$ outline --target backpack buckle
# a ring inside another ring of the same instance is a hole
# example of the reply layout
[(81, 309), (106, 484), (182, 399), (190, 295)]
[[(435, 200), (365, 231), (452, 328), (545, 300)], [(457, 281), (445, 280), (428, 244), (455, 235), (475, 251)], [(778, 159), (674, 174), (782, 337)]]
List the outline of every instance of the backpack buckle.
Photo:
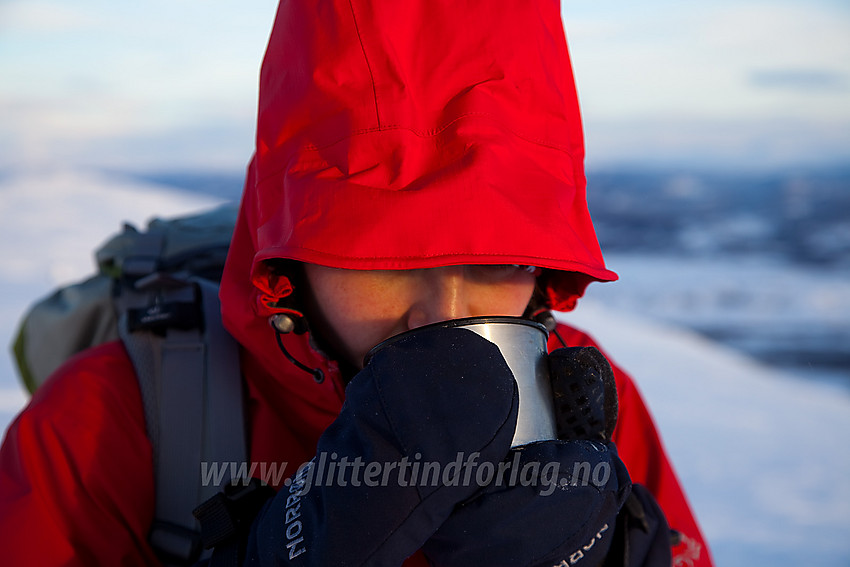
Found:
[(156, 272), (137, 280), (133, 286), (134, 292), (143, 294), (147, 293), (152, 296), (152, 300), (144, 303), (138, 307), (127, 308), (127, 324), (129, 332), (144, 331), (151, 331), (158, 334), (163, 334), (169, 329), (185, 330), (202, 329), (204, 324), (199, 293), (195, 283), (171, 274), (160, 272)]

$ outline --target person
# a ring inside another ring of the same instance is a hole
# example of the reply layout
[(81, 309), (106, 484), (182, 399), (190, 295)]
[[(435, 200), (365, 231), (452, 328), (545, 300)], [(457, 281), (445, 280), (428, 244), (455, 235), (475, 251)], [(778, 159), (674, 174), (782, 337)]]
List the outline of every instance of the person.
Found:
[[(508, 433), (516, 419), (509, 372), (483, 340), (439, 333), (393, 347), (364, 365), (369, 350), (386, 338), (439, 321), (475, 316), (529, 317), (546, 310), (571, 311), (589, 282), (617, 279), (605, 266), (586, 206), (583, 134), (571, 66), (557, 2), (479, 2), (354, 0), (280, 3), (261, 72), (256, 145), (220, 290), (224, 325), (241, 345), (241, 365), (247, 399), (251, 463), (307, 463), (294, 477), (280, 478), (240, 546), (258, 564), (440, 564), (534, 564), (551, 559), (542, 545), (564, 546), (546, 539), (563, 524), (592, 536), (580, 542), (588, 551), (623, 508), (630, 485), (646, 487), (663, 512), (656, 525), (674, 529), (673, 564), (711, 565), (710, 553), (635, 383), (614, 364), (619, 411), (616, 428), (606, 443), (548, 441), (519, 452), (522, 459), (546, 456), (566, 464), (579, 452), (617, 469), (605, 486), (575, 498), (568, 489), (547, 497), (513, 487), (501, 492), (489, 488), (369, 491), (351, 486), (315, 487), (305, 495), (293, 490), (318, 453), (356, 451), (399, 458), (406, 443), (438, 455), (477, 450), (491, 464), (508, 458)], [(9, 565), (153, 565), (159, 561), (148, 542), (155, 491), (142, 403), (131, 365), (120, 342), (110, 342), (70, 359), (35, 395), (9, 429), (0, 452), (0, 551)], [(559, 323), (548, 348), (596, 346), (587, 334)], [(269, 325), (285, 315), (306, 326), (306, 332), (284, 332)], [(581, 554), (557, 556), (566, 565)]]

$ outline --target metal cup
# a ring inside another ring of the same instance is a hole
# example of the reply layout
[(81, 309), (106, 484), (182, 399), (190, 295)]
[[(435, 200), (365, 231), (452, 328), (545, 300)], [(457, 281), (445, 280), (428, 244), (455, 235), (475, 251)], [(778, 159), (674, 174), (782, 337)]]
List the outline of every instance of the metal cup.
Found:
[(397, 335), (375, 346), (367, 356), (367, 362), (372, 355), (385, 345), (412, 334), (437, 327), (447, 328), (456, 327), (464, 328), (474, 332), (497, 346), (512, 372), (517, 383), (519, 395), (519, 407), (517, 424), (511, 448), (537, 441), (557, 439), (553, 397), (547, 365), (547, 350), (548, 332), (542, 324), (516, 317), (493, 316), (456, 319), (432, 324)]

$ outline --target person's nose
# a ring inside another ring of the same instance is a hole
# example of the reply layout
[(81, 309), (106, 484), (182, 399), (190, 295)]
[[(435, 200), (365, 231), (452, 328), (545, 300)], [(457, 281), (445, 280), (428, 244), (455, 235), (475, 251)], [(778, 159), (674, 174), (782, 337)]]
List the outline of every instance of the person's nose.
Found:
[(467, 285), (464, 266), (447, 266), (420, 270), (417, 278), (416, 297), (408, 313), (407, 322), (408, 330), (433, 323), (470, 316), (469, 298), (467, 296)]

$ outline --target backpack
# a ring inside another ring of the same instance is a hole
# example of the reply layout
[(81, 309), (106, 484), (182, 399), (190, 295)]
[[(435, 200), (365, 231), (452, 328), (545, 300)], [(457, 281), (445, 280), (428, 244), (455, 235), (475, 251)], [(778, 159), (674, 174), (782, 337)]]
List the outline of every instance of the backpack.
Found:
[(165, 565), (190, 565), (201, 556), (200, 529), (191, 511), (219, 491), (220, 487), (202, 483), (201, 463), (245, 462), (247, 457), (242, 386), (237, 342), (225, 331), (221, 321), (218, 287), (236, 219), (237, 206), (226, 205), (198, 215), (166, 220), (154, 218), (143, 232), (128, 224), (96, 251), (97, 273), (84, 281), (57, 290), (34, 305), (23, 318), (13, 349), (21, 379), (32, 394), (67, 358), (87, 348), (120, 338), (133, 362), (144, 404), (147, 434), (152, 446), (156, 494), (155, 517), (148, 540)]

